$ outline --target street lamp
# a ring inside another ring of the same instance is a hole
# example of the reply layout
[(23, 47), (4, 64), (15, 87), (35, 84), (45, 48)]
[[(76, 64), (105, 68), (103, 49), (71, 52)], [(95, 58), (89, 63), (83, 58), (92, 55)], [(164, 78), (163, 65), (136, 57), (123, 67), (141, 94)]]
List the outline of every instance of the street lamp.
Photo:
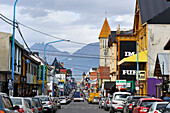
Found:
[[(56, 60), (54, 63), (54, 68), (53, 81), (53, 98), (54, 96), (54, 89), (55, 77), (55, 66), (57, 62)], [(66, 59), (63, 60), (72, 60), (68, 58)], [(60, 78), (61, 78), (61, 77), (60, 76)]]
[[(60, 62), (68, 60), (73, 60), (71, 58), (67, 58), (59, 61)], [(60, 87), (59, 91), (59, 95), (61, 95), (61, 85), (59, 83), (59, 89)], [(60, 72), (60, 83), (61, 81), (61, 70)], [(63, 89), (63, 96), (64, 94), (64, 87)]]
[(45, 72), (45, 52), (46, 46), (52, 43), (55, 43), (65, 41), (70, 41), (68, 40), (63, 40), (65, 39), (62, 40), (54, 41), (46, 43), (44, 49), (44, 55), (43, 62), (44, 60), (43, 67), (43, 82), (42, 91), (42, 95), (44, 95), (44, 86)]
[(16, 0), (14, 4), (14, 8), (13, 17), (13, 36), (12, 49), (12, 72), (11, 76), (13, 88), (12, 89), (12, 95), (13, 97), (14, 87), (14, 57), (15, 51), (14, 51), (15, 37), (15, 11), (16, 5), (18, 1), (19, 0)]

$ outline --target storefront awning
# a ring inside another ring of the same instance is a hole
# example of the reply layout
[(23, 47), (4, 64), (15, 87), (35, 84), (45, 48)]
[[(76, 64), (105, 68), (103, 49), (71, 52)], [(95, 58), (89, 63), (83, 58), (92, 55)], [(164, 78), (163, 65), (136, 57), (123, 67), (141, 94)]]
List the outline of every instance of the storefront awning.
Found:
[[(133, 63), (137, 62), (137, 55), (136, 53), (135, 55), (125, 58), (118, 62), (118, 65), (122, 65), (124, 63), (131, 63), (135, 62)], [(139, 60), (138, 61), (141, 62), (147, 62), (147, 50), (144, 51), (139, 53)]]

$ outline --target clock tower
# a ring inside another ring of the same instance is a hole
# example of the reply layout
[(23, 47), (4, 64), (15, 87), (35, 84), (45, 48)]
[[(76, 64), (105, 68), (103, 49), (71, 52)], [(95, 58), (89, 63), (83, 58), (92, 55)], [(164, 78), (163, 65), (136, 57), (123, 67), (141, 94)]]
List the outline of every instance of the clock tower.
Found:
[(100, 50), (100, 66), (109, 67), (110, 65), (110, 58), (111, 54), (110, 56), (110, 50), (108, 46), (109, 34), (110, 36), (111, 32), (108, 22), (106, 17), (101, 31), (99, 36)]

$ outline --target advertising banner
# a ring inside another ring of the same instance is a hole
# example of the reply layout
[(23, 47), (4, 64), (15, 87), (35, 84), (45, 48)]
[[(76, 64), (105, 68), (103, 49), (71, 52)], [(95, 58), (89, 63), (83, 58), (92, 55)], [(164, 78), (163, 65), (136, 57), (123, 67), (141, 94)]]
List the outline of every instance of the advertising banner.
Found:
[[(37, 82), (38, 84), (42, 84), (43, 82), (43, 65), (39, 66), (38, 65), (37, 72)], [(45, 66), (45, 79), (44, 77), (45, 81), (44, 82), (48, 81), (47, 80), (47, 66)]]

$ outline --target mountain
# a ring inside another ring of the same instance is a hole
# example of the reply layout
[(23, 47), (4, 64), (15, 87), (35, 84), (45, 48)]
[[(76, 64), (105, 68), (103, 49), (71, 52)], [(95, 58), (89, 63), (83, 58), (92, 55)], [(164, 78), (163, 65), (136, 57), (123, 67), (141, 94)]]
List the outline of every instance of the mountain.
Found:
[[(99, 44), (97, 41), (96, 43), (92, 43), (85, 46), (73, 53), (72, 55), (65, 51), (64, 52), (60, 51), (53, 46), (52, 45), (48, 45), (46, 48), (46, 57), (49, 64), (51, 64), (56, 56), (57, 60), (59, 60), (59, 61), (67, 58), (71, 58), (73, 60), (67, 60), (63, 61), (64, 63), (64, 67), (72, 69), (73, 73), (73, 76), (74, 74), (76, 78), (78, 78), (82, 77), (83, 72), (87, 72), (93, 67), (98, 67), (99, 65), (99, 54), (100, 56), (99, 48)], [(34, 45), (29, 48), (34, 52), (39, 52), (39, 56), (42, 57), (43, 57), (43, 49), (45, 45), (44, 43), (35, 43)]]

